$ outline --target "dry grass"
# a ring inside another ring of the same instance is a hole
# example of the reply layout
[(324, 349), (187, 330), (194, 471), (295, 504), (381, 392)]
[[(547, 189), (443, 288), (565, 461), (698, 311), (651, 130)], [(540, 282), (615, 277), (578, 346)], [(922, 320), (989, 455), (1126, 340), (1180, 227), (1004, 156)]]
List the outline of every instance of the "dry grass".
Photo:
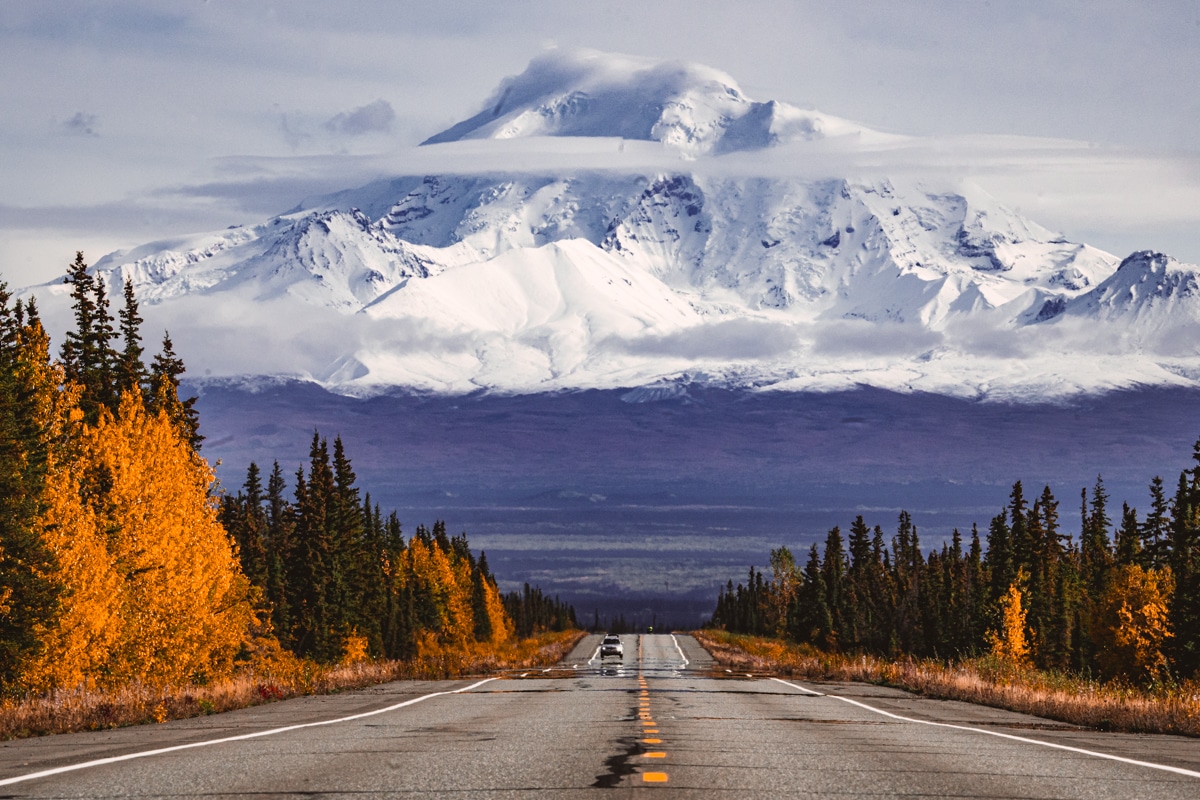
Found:
[(110, 691), (72, 689), (0, 703), (0, 740), (69, 732), (104, 729), (218, 713), (302, 695), (335, 693), (405, 679), (443, 680), (553, 664), (565, 656), (585, 634), (579, 631), (546, 634), (517, 642), (498, 652), (439, 653), (408, 661), (382, 661), (330, 666), (301, 660), (277, 650), (257, 659), (254, 666), (229, 679), (205, 685), (162, 689), (133, 685)]
[(813, 648), (777, 640), (729, 634), (721, 631), (702, 631), (693, 634), (720, 664), (745, 671), (791, 676), (805, 679), (859, 681), (898, 687), (929, 697), (958, 700), (1011, 710), (1103, 730), (1200, 736), (1200, 685), (1194, 682), (1140, 688), (1118, 683), (1106, 683), (1055, 673), (1013, 669), (987, 656), (949, 664), (940, 661), (907, 659), (894, 661), (868, 656), (850, 656), (824, 653)]

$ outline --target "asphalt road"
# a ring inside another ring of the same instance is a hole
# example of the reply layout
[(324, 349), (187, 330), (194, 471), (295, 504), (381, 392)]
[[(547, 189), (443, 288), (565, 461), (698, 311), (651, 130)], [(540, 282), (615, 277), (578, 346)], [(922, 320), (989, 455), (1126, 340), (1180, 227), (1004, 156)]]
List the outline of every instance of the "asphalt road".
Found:
[(588, 637), (560, 666), (485, 681), (401, 682), (353, 693), (287, 701), (217, 716), (104, 732), (63, 735), (0, 744), (0, 797), (573, 797), (590, 792), (667, 794), (677, 797), (787, 797), (1200, 798), (1200, 741), (1175, 737), (1096, 733), (1009, 712), (917, 697), (899, 691), (855, 684), (810, 684), (729, 673), (713, 664), (690, 636), (624, 636), (625, 657), (599, 662), (597, 637)]

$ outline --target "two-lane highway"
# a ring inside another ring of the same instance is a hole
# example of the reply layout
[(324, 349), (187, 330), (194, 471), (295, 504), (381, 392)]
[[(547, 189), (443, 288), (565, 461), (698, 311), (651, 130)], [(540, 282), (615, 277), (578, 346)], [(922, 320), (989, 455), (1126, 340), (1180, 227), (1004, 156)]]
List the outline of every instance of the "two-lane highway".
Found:
[(919, 698), (895, 690), (852, 684), (812, 684), (728, 673), (714, 667), (706, 653), (687, 635), (624, 636), (625, 657), (600, 659), (597, 636), (589, 637), (559, 666), (484, 681), (400, 682), (360, 692), (283, 702), (217, 716), (114, 731), (50, 737), (0, 744), (0, 797), (173, 797), (406, 796), (571, 797), (590, 792), (659, 793), (690, 797), (853, 797), (1200, 798), (1200, 742), (1176, 737), (1100, 734), (994, 709)]

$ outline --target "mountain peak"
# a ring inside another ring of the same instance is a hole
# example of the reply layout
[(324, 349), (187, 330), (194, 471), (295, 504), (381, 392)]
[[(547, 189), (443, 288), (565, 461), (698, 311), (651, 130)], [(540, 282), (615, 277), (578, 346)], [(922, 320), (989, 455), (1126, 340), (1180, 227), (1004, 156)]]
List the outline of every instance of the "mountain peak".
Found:
[(721, 71), (702, 65), (677, 61), (661, 61), (589, 50), (555, 50), (535, 58), (522, 74), (505, 78), (480, 112), (423, 142), (427, 145), (464, 140), (548, 136), (614, 137), (661, 142), (689, 156), (763, 148), (781, 142), (851, 133), (871, 133), (867, 129), (827, 115), (800, 109), (777, 101), (759, 102), (747, 98), (733, 78)]

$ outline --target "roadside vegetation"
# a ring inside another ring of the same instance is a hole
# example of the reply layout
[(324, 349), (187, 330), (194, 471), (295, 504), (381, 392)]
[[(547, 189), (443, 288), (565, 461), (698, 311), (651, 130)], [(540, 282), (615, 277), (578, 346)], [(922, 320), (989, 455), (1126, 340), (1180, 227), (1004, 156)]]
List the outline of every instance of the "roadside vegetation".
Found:
[(951, 661), (830, 653), (796, 642), (708, 629), (693, 634), (720, 665), (738, 671), (815, 681), (856, 681), (902, 688), (928, 697), (976, 703), (1103, 730), (1200, 736), (1200, 685), (1193, 681), (1137, 686), (1125, 682), (1088, 679), (1076, 675), (1025, 668), (1018, 669), (991, 655)]
[(78, 254), (68, 276), (75, 322), (55, 359), (34, 302), (15, 302), (0, 282), (0, 737), (104, 727), (207, 713), (308, 693), (335, 691), (398, 678), (450, 678), (553, 662), (579, 637), (573, 609), (531, 587), (502, 596), (484, 554), (473, 554), (465, 534), (450, 536), (440, 521), (405, 538), (395, 513), (386, 514), (361, 491), (342, 442), (313, 435), (309, 463), (288, 481), (276, 462), (264, 486), (258, 466), (250, 464), (244, 485), (234, 495), (223, 491), (204, 457), (195, 400), (178, 396), (184, 366), (167, 334), (155, 359), (145, 363), (137, 299), (126, 281), (121, 311), (113, 318), (106, 288)]
[(277, 653), (212, 684), (153, 687), (138, 682), (107, 690), (74, 687), (0, 701), (0, 740), (121, 727), (214, 714), (305, 695), (331, 694), (398, 680), (443, 680), (487, 675), (551, 665), (563, 659), (585, 634), (582, 630), (540, 633), (526, 639), (515, 639), (498, 648), (479, 648), (474, 652), (443, 653), (406, 660), (372, 660), (326, 665)]
[(1160, 476), (1150, 482), (1151, 507), (1144, 516), (1125, 503), (1114, 521), (1103, 481), (1081, 492), (1078, 535), (1063, 530), (1058, 503), (1049, 486), (1030, 504), (1019, 481), (1013, 485), (1008, 505), (993, 517), (984, 535), (973, 525), (966, 542), (957, 528), (948, 542), (926, 554), (910, 516), (904, 511), (889, 542), (880, 526), (869, 527), (859, 515), (850, 526), (848, 540), (836, 526), (827, 533), (823, 548), (813, 544), (802, 567), (785, 546), (769, 553), (770, 574), (751, 568), (746, 583), (722, 588), (705, 641), (719, 658), (805, 677), (879, 681), (937, 696), (971, 700), (1092, 726), (1200, 735), (1200, 444), (1196, 442), (1193, 467), (1182, 471), (1170, 498)]

